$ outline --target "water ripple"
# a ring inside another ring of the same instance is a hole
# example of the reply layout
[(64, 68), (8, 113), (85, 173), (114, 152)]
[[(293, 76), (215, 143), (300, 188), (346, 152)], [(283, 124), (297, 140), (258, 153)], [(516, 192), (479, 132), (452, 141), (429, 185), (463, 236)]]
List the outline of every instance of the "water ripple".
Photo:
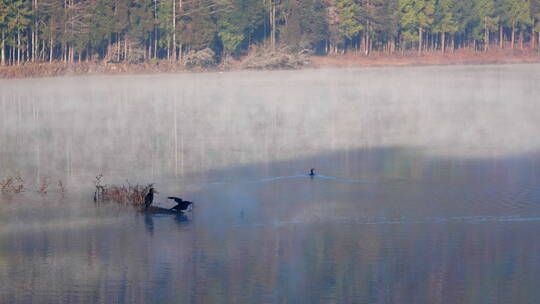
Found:
[(264, 179), (247, 180), (225, 181), (218, 181), (210, 182), (210, 184), (215, 185), (223, 185), (240, 184), (263, 183), (273, 182), (277, 181), (293, 179), (305, 178), (322, 179), (331, 180), (339, 182), (356, 183), (376, 183), (373, 181), (358, 179), (350, 179), (335, 177), (336, 176), (320, 175), (318, 174), (314, 176), (310, 176), (309, 174), (300, 174), (298, 175), (282, 176), (263, 178)]

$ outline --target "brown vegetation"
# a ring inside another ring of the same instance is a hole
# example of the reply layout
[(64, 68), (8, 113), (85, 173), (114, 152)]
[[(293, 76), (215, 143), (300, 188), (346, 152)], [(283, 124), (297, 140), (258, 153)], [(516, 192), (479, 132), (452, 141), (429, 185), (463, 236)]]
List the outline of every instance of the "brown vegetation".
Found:
[(373, 53), (369, 56), (363, 56), (353, 52), (338, 56), (318, 56), (312, 57), (312, 66), (317, 68), (326, 67), (366, 67), (389, 66), (439, 65), (478, 64), (496, 64), (519, 63), (527, 63), (540, 62), (540, 55), (537, 51), (525, 49), (525, 50), (498, 49), (494, 48), (486, 52), (476, 52), (470, 49), (462, 49), (449, 53), (443, 53), (439, 51), (425, 52), (422, 56), (418, 56), (414, 51), (409, 52), (397, 53), (390, 55), (386, 53)]
[(425, 52), (419, 57), (415, 51), (401, 52), (396, 52), (391, 55), (384, 52), (373, 52), (368, 56), (364, 56), (360, 53), (350, 52), (343, 55), (327, 56), (310, 56), (305, 53), (289, 53), (282, 50), (272, 51), (259, 50), (255, 49), (246, 56), (240, 60), (225, 59), (219, 66), (214, 66), (215, 62), (209, 62), (206, 53), (194, 53), (185, 63), (173, 63), (166, 60), (135, 64), (125, 63), (116, 63), (90, 62), (67, 64), (59, 62), (51, 63), (29, 63), (18, 66), (12, 66), (0, 67), (0, 78), (13, 78), (46, 77), (72, 75), (103, 74), (109, 75), (124, 74), (163, 73), (195, 71), (212, 71), (254, 69), (261, 70), (284, 69), (298, 69), (304, 67), (365, 67), (388, 66), (431, 65), (478, 64), (523, 63), (540, 62), (540, 53), (531, 49), (505, 49), (493, 48), (486, 52), (480, 52), (469, 49), (461, 49), (445, 53), (438, 51)]
[(241, 68), (246, 69), (268, 70), (275, 69), (297, 69), (310, 64), (309, 51), (296, 52), (290, 52), (285, 49), (278, 50), (264, 49), (256, 49), (242, 60)]
[(46, 177), (42, 180), (42, 182), (38, 190), (38, 193), (42, 195), (48, 194), (47, 193), (47, 189), (49, 185), (49, 179), (50, 178)]
[(15, 193), (15, 194), (23, 192), (25, 187), (25, 181), (19, 176), (15, 176), (17, 177), (7, 177), (3, 180), (0, 183), (0, 191), (3, 193)]
[(120, 185), (103, 185), (103, 174), (98, 175), (94, 181), (95, 188), (94, 197), (95, 203), (111, 201), (125, 205), (130, 205), (136, 207), (144, 206), (144, 198), (153, 184), (143, 185), (136, 184), (134, 185), (126, 181), (126, 184)]
[[(7, 194), (18, 194), (23, 193), (27, 189), (25, 180), (20, 176), (18, 175), (14, 177), (10, 176), (6, 177), (0, 181), (0, 193)], [(47, 195), (50, 184), (50, 177), (46, 177), (41, 180), (41, 182), (35, 191), (41, 195)], [(67, 191), (67, 187), (62, 180), (58, 180), (58, 188), (57, 192), (61, 195), (62, 199), (66, 195)]]

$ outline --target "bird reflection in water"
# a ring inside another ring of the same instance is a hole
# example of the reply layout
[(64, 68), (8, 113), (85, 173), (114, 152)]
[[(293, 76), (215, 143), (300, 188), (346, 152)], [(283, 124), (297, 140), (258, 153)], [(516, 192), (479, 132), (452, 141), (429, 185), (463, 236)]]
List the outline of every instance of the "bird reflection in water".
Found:
[(191, 221), (189, 217), (187, 215), (183, 214), (179, 214), (175, 216), (175, 221), (180, 224), (184, 224), (189, 222)]
[(153, 218), (151, 214), (145, 214), (144, 219), (145, 227), (147, 231), (148, 232), (152, 235), (153, 235), (154, 229), (154, 225)]

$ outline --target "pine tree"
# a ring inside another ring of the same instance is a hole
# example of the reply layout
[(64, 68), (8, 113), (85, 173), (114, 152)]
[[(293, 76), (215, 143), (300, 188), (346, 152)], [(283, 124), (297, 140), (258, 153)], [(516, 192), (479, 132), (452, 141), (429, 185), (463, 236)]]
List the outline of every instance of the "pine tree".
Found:
[[(508, 17), (507, 18), (508, 25), (511, 27), (511, 47), (513, 50), (515, 43), (515, 37), (516, 31), (520, 30), (524, 30), (525, 27), (531, 24), (530, 7), (528, 0), (506, 0), (504, 3), (504, 7)], [(521, 40), (523, 44), (523, 33), (522, 35)]]
[(535, 45), (535, 32), (537, 33), (536, 46), (539, 52), (540, 50), (540, 0), (531, 0), (530, 6), (531, 8), (531, 18), (532, 16), (533, 25), (531, 29), (531, 33), (533, 45), (533, 49)]
[(209, 3), (201, 0), (195, 0), (183, 5), (182, 9), (179, 13), (179, 18), (178, 35), (182, 43), (180, 51), (200, 50), (212, 46), (213, 43), (217, 34), (217, 27), (215, 17), (214, 19), (215, 14), (213, 10), (213, 3)]
[(31, 13), (26, 4), (23, 0), (13, 0), (9, 3), (8, 1), (8, 11), (6, 20), (8, 37), (11, 37), (8, 41), (13, 49), (12, 54), (11, 60), (14, 61), (16, 60), (17, 64), (20, 64), (23, 54), (23, 50), (26, 44), (26, 37), (23, 35), (31, 21)]
[(365, 28), (362, 22), (362, 8), (353, 0), (335, 0), (335, 7), (338, 18), (338, 23), (337, 27), (340, 35), (342, 35), (346, 40), (346, 41), (350, 42), (357, 38), (360, 34)]
[(496, 30), (499, 19), (496, 15), (495, 5), (494, 0), (476, 0), (475, 5), (476, 12), (475, 13), (477, 20), (475, 30), (475, 39), (477, 39), (483, 35), (484, 51), (488, 51), (490, 40), (490, 32)]
[(6, 42), (5, 44), (7, 27), (8, 5), (8, 0), (0, 0), (0, 54), (0, 63), (3, 67), (6, 63), (5, 62), (6, 58), (5, 54)]
[[(400, 24), (403, 29), (403, 33), (405, 38), (410, 41), (418, 41), (418, 53), (421, 54), (422, 50), (422, 40), (424, 31), (430, 27), (433, 21), (433, 16), (435, 9), (435, 4), (433, 0), (399, 0), (400, 18)], [(416, 37), (415, 31), (418, 33)]]
[(433, 31), (435, 33), (439, 33), (441, 36), (440, 40), (441, 46), (441, 50), (444, 54), (446, 47), (446, 34), (452, 35), (458, 31), (458, 25), (454, 15), (455, 0), (439, 0), (436, 7), (434, 16), (435, 16)]

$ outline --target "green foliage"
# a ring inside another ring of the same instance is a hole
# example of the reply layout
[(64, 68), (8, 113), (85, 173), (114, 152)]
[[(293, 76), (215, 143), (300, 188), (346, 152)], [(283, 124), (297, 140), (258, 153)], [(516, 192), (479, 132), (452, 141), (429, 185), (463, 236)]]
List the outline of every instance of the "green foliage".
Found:
[(171, 21), (173, 17), (173, 0), (160, 0), (157, 9), (157, 18), (159, 25), (159, 29), (160, 37), (158, 45), (163, 48), (166, 48), (171, 45), (173, 29), (173, 26)]
[(436, 7), (434, 17), (434, 21), (433, 32), (438, 33), (446, 33), (453, 34), (458, 31), (458, 23), (455, 17), (455, 4), (456, 0), (439, 0)]
[(224, 18), (220, 19), (218, 24), (219, 26), (218, 35), (222, 42), (226, 53), (231, 54), (235, 52), (240, 44), (244, 39), (243, 30), (239, 24), (233, 21), (235, 19)]
[(190, 2), (183, 7), (184, 11), (180, 12), (179, 23), (177, 30), (181, 43), (186, 45), (189, 49), (196, 50), (201, 50), (208, 47), (211, 47), (213, 42), (214, 42), (217, 31), (216, 22), (212, 10), (202, 1), (195, 0), (195, 1)]
[(94, 50), (98, 50), (106, 48), (111, 41), (114, 30), (114, 2), (107, 0), (96, 0), (95, 6), (91, 8), (91, 15), (93, 16), (92, 20), (89, 25), (90, 29), (90, 43)]
[(19, 33), (25, 30), (31, 21), (31, 13), (23, 0), (14, 0), (8, 1), (7, 8), (7, 13), (5, 18), (8, 30), (14, 33)]
[[(219, 54), (236, 56), (245, 54), (251, 45), (271, 42), (270, 34), (275, 33), (276, 43), (294, 51), (308, 48), (323, 53), (327, 49), (355, 47), (369, 43), (369, 48), (382, 50), (388, 48), (417, 46), (414, 42), (420, 39), (427, 42), (423, 47), (441, 47), (432, 34), (447, 34), (446, 38), (455, 42), (455, 47), (462, 47), (473, 42), (499, 39), (499, 35), (493, 35), (501, 29), (505, 40), (510, 31), (523, 32), (518, 39), (527, 41), (540, 31), (540, 0), (69, 0), (39, 0), (37, 9), (33, 0), (0, 0), (0, 33), (5, 40), (4, 51), (9, 62), (29, 60), (39, 53), (41, 60), (64, 60), (75, 53), (80, 57), (104, 58), (114, 53), (116, 60), (166, 58), (174, 46), (179, 48), (183, 54), (208, 48)], [(136, 52), (137, 56), (128, 56), (129, 51)], [(271, 21), (274, 11), (275, 22)]]
[(336, 11), (339, 17), (339, 21), (338, 25), (339, 33), (347, 39), (351, 40), (360, 34), (364, 27), (361, 22), (362, 10), (360, 6), (352, 0), (336, 0)]
[(434, 0), (399, 0), (400, 18), (400, 24), (403, 29), (403, 34), (406, 39), (410, 41), (416, 41), (418, 36), (417, 33), (420, 29), (429, 27), (434, 21), (435, 4)]
[(284, 9), (285, 11), (284, 18), (286, 22), (283, 27), (281, 35), (282, 39), (282, 43), (290, 47), (294, 52), (302, 49), (314, 49), (322, 41), (326, 39), (329, 33), (327, 18), (326, 6), (322, 0), (310, 0), (298, 1), (294, 0), (286, 2)]
[(5, 29), (7, 26), (6, 22), (7, 24), (8, 6), (8, 0), (0, 0), (0, 30), (3, 29)]
[(505, 0), (503, 5), (505, 9), (507, 18), (508, 26), (514, 26), (519, 29), (523, 28), (531, 24), (530, 5), (529, 0)]
[(496, 14), (495, 4), (494, 0), (475, 0), (475, 15), (476, 19), (474, 23), (473, 34), (474, 39), (484, 39), (486, 29), (489, 31), (494, 31), (498, 29), (499, 18)]
[(243, 0), (224, 0), (221, 6), (222, 13), (219, 14), (217, 23), (218, 27), (218, 31), (217, 34), (221, 41), (226, 54), (234, 54), (245, 39), (251, 37), (251, 35), (263, 21), (262, 16), (264, 16), (264, 7), (261, 1)]

